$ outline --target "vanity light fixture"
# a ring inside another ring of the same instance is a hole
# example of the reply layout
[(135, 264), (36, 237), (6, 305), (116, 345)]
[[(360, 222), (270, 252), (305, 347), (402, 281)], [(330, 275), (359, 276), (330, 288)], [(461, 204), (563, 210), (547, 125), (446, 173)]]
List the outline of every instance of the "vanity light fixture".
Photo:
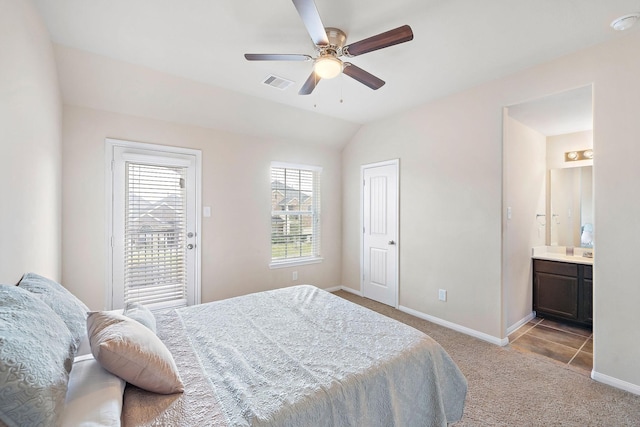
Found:
[(564, 158), (565, 162), (577, 161), (584, 160), (593, 160), (593, 149), (585, 149), (587, 150), (575, 151), (565, 152)]

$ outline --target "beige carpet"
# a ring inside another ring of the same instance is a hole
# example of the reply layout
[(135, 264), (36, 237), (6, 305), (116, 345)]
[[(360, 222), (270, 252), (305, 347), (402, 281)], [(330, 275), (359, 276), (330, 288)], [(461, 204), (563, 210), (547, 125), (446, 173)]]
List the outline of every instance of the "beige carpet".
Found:
[(454, 427), (483, 426), (574, 426), (578, 427), (593, 426), (611, 427), (640, 426), (640, 397), (591, 380), (587, 374), (534, 354), (524, 354), (509, 347), (499, 347), (404, 313), (382, 304), (339, 290), (335, 294), (398, 320), (424, 332), (440, 343), (455, 361), (468, 380), (468, 391), (464, 417)]

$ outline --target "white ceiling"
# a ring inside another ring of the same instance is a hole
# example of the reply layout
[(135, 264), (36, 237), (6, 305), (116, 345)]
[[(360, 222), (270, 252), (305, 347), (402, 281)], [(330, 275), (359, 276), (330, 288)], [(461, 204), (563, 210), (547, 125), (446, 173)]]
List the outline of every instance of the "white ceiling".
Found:
[(509, 116), (546, 136), (560, 135), (593, 129), (593, 116), (592, 87), (589, 85), (584, 87), (570, 90), (508, 107)]
[[(314, 53), (313, 45), (291, 0), (35, 0), (55, 43), (134, 64), (233, 92), (262, 104), (272, 102), (332, 117), (356, 124), (366, 123), (622, 35), (608, 27), (613, 19), (640, 9), (640, 0), (334, 0), (315, 0), (324, 25), (343, 29), (350, 43), (408, 23), (415, 33), (413, 41), (356, 57), (349, 61), (388, 82), (376, 92), (346, 76), (321, 82), (310, 96), (297, 96), (297, 91), (310, 73), (312, 64), (307, 62), (247, 62), (243, 53)], [(295, 85), (283, 91), (261, 84), (269, 73), (294, 81)]]

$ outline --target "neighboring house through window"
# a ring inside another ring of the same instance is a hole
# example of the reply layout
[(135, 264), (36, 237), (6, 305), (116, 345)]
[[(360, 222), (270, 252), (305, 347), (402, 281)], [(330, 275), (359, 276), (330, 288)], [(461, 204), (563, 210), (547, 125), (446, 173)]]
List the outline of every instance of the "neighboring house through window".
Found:
[(321, 168), (312, 166), (296, 165), (272, 162), (271, 170), (271, 266), (275, 267), (320, 261), (320, 180)]

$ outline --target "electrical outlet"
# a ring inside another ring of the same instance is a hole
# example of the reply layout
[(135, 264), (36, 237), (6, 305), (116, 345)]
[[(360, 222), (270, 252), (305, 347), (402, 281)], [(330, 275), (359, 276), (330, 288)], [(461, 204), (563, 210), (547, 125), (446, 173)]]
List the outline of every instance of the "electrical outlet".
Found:
[(440, 289), (438, 295), (438, 299), (441, 301), (446, 301), (447, 299), (447, 291), (443, 289)]
[(298, 273), (297, 271), (293, 271), (292, 276), (292, 280), (294, 281), (298, 280)]

